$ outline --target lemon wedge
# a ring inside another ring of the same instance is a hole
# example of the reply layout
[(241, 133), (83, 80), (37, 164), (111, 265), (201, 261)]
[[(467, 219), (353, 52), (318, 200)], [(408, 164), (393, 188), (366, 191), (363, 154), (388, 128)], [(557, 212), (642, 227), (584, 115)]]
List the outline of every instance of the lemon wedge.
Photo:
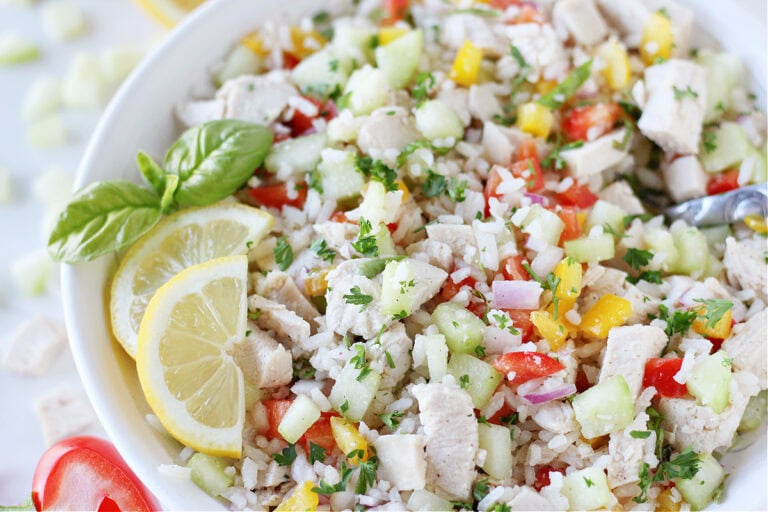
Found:
[(141, 7), (156, 19), (168, 27), (172, 27), (182, 19), (187, 14), (203, 3), (206, 0), (136, 0)]
[(236, 344), (244, 339), (247, 321), (247, 256), (240, 255), (219, 258), (187, 268), (162, 286), (150, 301), (140, 326), (136, 358), (138, 376), (148, 404), (168, 432), (180, 442), (196, 450), (212, 455), (240, 458), (242, 446), (242, 432), (245, 415), (245, 387), (243, 374), (230, 353)]
[(112, 282), (110, 293), (110, 319), (114, 335), (128, 353), (135, 358), (137, 333), (147, 304), (157, 289), (185, 268), (220, 257), (247, 253), (249, 248), (259, 243), (272, 227), (274, 220), (269, 214), (256, 208), (232, 203), (221, 203), (211, 206), (182, 210), (166, 218), (136, 242), (121, 260)]

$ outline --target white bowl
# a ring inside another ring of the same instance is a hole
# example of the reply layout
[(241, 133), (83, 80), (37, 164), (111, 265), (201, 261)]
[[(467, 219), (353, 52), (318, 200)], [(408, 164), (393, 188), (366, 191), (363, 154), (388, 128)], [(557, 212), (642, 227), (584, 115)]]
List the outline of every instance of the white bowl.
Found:
[[(138, 149), (160, 156), (179, 133), (173, 114), (174, 106), (209, 81), (210, 67), (221, 61), (236, 40), (266, 20), (293, 21), (326, 7), (328, 3), (320, 0), (218, 0), (207, 4), (176, 29), (157, 50), (140, 65), (111, 102), (90, 142), (76, 179), (77, 188), (93, 181), (119, 178), (139, 180), (134, 158)], [(160, 475), (158, 465), (173, 463), (182, 448), (180, 444), (152, 428), (144, 417), (151, 412), (143, 397), (132, 361), (111, 336), (104, 300), (108, 274), (115, 260), (108, 257), (87, 264), (65, 265), (62, 271), (62, 289), (67, 328), (75, 361), (93, 406), (107, 433), (127, 462), (167, 509), (180, 510), (225, 509), (221, 503), (211, 498), (192, 483)], [(752, 75), (752, 84), (765, 106), (766, 49), (765, 22), (744, 8), (747, 2), (706, 2), (687, 0), (688, 4), (696, 11), (700, 37), (712, 36), (721, 45), (742, 56)], [(731, 475), (727, 483), (727, 502), (713, 509), (768, 510), (766, 495), (766, 440), (764, 434), (758, 443), (747, 450), (728, 455), (724, 460)]]

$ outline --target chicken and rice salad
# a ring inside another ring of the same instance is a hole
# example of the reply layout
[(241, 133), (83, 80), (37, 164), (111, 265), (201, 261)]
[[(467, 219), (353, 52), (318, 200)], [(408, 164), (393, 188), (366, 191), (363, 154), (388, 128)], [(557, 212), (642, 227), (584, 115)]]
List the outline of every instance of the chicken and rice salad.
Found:
[[(648, 211), (645, 197), (662, 194), (678, 202), (766, 181), (766, 121), (747, 88), (738, 55), (693, 46), (693, 12), (667, 0), (451, 1), (363, 0), (306, 16), (297, 26), (267, 22), (244, 36), (213, 74), (216, 93), (179, 105), (175, 114), (188, 129), (160, 164), (140, 153), (139, 166), (153, 189), (131, 187), (133, 204), (156, 203), (141, 218), (126, 216), (118, 238), (134, 246), (123, 255), (111, 288), (110, 308), (115, 335), (133, 357), (157, 424), (186, 445), (175, 464), (161, 467), (162, 478), (189, 478), (232, 509), (347, 510), (684, 510), (704, 508), (728, 491), (719, 457), (748, 432), (762, 429), (766, 408), (766, 260), (766, 219), (751, 216), (734, 225), (692, 227)], [(61, 227), (77, 213), (69, 206), (51, 240), (62, 260), (99, 256), (97, 229), (73, 239)], [(212, 351), (207, 318), (224, 319), (235, 310), (237, 318), (220, 322), (221, 331), (237, 333)], [(192, 295), (201, 294), (197, 316), (178, 313)], [(75, 198), (81, 207), (101, 194), (96, 185)]]

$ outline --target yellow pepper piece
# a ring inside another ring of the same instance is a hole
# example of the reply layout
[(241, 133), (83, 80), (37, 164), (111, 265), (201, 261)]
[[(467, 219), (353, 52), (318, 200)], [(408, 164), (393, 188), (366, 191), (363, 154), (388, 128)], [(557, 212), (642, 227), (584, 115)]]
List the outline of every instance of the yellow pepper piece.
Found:
[(401, 27), (386, 26), (380, 28), (378, 34), (378, 41), (380, 46), (384, 46), (390, 43), (408, 33), (409, 29)]
[[(707, 327), (707, 319), (701, 315), (692, 323), (692, 329), (703, 336), (711, 338), (724, 339), (728, 338), (730, 335), (732, 323), (732, 309), (727, 309), (718, 322), (713, 327)], [(705, 313), (704, 305), (693, 309), (700, 314)]]
[(450, 72), (450, 78), (458, 84), (467, 87), (477, 83), (483, 54), (482, 50), (478, 48), (469, 40), (465, 40), (462, 46), (457, 53)]
[(305, 31), (293, 25), (290, 29), (290, 38), (292, 43), (293, 49), (290, 53), (300, 59), (302, 59), (317, 51), (327, 44), (327, 40), (317, 31)]
[(533, 311), (530, 315), (530, 319), (539, 335), (548, 341), (551, 351), (557, 351), (564, 343), (568, 334), (568, 330), (564, 324), (554, 318), (552, 313), (547, 311)]
[(586, 213), (582, 212), (578, 212), (576, 215), (577, 221), (579, 225), (579, 226), (583, 228), (586, 221), (586, 217), (587, 217)]
[[(368, 444), (365, 438), (359, 432), (355, 425), (343, 418), (334, 416), (330, 418), (332, 434), (336, 443), (342, 452), (346, 455), (354, 454), (349, 460), (351, 464), (357, 466), (360, 462), (364, 462), (368, 460)], [(361, 458), (360, 454), (361, 450), (363, 454)]]
[(631, 77), (631, 72), (629, 59), (627, 51), (618, 41), (611, 39), (598, 48), (598, 54), (607, 65), (602, 71), (610, 88), (614, 90), (622, 90), (629, 84)]
[(558, 85), (558, 81), (548, 80), (544, 80), (536, 83), (536, 90), (539, 94), (544, 95), (548, 94), (553, 89)]
[(407, 201), (410, 196), (410, 192), (407, 186), (404, 182), (404, 181), (399, 179), (394, 182), (398, 184), (398, 190), (402, 191), (403, 193), (402, 197), (401, 202), (404, 203)]
[(536, 102), (522, 103), (518, 108), (517, 117), (517, 125), (519, 129), (533, 135), (546, 139), (550, 133), (554, 118), (552, 112), (546, 107)]
[[(555, 277), (560, 279), (555, 292), (555, 296), (559, 299), (574, 299), (579, 296), (582, 288), (582, 282), (583, 272), (581, 264), (570, 258), (565, 258), (556, 265), (554, 272)], [(571, 308), (569, 308), (562, 311), (563, 314)], [(562, 304), (558, 309), (562, 310)]]
[(256, 31), (245, 36), (241, 39), (240, 43), (248, 48), (255, 54), (261, 57), (265, 57), (269, 55), (270, 51), (269, 49), (265, 47), (263, 42), (260, 36)]
[(670, 58), (674, 44), (671, 22), (667, 14), (657, 11), (652, 14), (646, 23), (644, 27), (641, 39), (640, 50), (641, 57), (646, 65), (652, 65), (659, 58), (666, 59)]
[(631, 303), (627, 300), (612, 294), (606, 294), (599, 299), (582, 317), (582, 321), (580, 327), (583, 333), (588, 336), (594, 338), (606, 338), (610, 329), (624, 324), (630, 317), (632, 313), (632, 308)]
[(311, 481), (305, 481), (297, 486), (289, 497), (282, 502), (275, 510), (275, 512), (284, 512), (307, 511), (312, 512), (316, 511), (319, 504), (319, 495), (311, 490), (316, 485)]
[(671, 489), (665, 489), (658, 494), (657, 501), (657, 505), (654, 511), (663, 512), (677, 512), (681, 509), (682, 501), (679, 497), (677, 501), (674, 501), (673, 496)]
[(749, 215), (742, 220), (750, 229), (760, 234), (764, 234), (768, 233), (768, 221), (758, 215)]
[(306, 294), (312, 297), (323, 296), (327, 290), (328, 283), (327, 278), (328, 273), (336, 267), (329, 267), (313, 272), (313, 274), (304, 279), (304, 290)]

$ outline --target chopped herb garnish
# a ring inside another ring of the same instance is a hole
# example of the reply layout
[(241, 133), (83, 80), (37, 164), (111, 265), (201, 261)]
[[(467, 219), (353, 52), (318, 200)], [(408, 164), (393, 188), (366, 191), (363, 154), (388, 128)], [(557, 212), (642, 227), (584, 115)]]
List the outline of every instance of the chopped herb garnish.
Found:
[(705, 130), (702, 134), (702, 145), (704, 149), (707, 154), (714, 152), (717, 148), (717, 136), (715, 132), (709, 130)]
[(613, 148), (619, 150), (624, 150), (626, 149), (631, 138), (632, 134), (634, 130), (634, 125), (630, 121), (624, 120), (624, 135), (621, 141), (613, 141)]
[(287, 270), (293, 262), (294, 256), (293, 251), (285, 236), (280, 236), (277, 240), (276, 246), (273, 248), (273, 252), (278, 268), (282, 271)]
[(644, 222), (649, 221), (654, 216), (651, 214), (636, 214), (634, 215), (627, 215), (623, 217), (623, 225), (625, 229), (630, 226), (630, 225), (634, 219), (639, 219)]
[(657, 10), (657, 12), (661, 15), (669, 20), (671, 20), (671, 16), (670, 16), (669, 12), (666, 7), (663, 7)]
[(371, 234), (373, 228), (370, 222), (361, 217), (359, 220), (360, 232), (358, 238), (358, 240), (352, 243), (352, 247), (361, 254), (366, 257), (373, 257), (378, 256), (378, 247), (375, 235)]
[(358, 286), (356, 285), (349, 290), (349, 294), (345, 294), (343, 297), (346, 303), (356, 305), (361, 305), (360, 312), (366, 309), (368, 305), (373, 299), (372, 295), (363, 294)]
[(645, 439), (651, 436), (651, 431), (638, 431), (634, 430), (630, 432), (630, 436), (633, 438), (638, 439)]
[(559, 308), (559, 299), (557, 295), (557, 289), (562, 279), (551, 272), (547, 275), (546, 282), (547, 287), (552, 293), (552, 300), (554, 308), (553, 313), (554, 318), (559, 318), (558, 310)]
[(469, 385), (470, 381), (470, 376), (466, 374), (462, 374), (464, 375), (461, 375), (459, 380), (459, 384), (462, 389), (466, 389)]
[(341, 404), (340, 409), (342, 413), (344, 413), (348, 411), (349, 407), (349, 403), (348, 399)]
[(278, 465), (285, 466), (291, 465), (295, 460), (297, 455), (296, 451), (295, 444), (287, 444), (289, 445), (280, 452), (282, 453), (276, 453), (272, 454), (273, 459), (277, 462)]
[(662, 461), (658, 466), (654, 475), (651, 477), (649, 471), (650, 467), (648, 463), (644, 463), (641, 470), (639, 486), (641, 490), (640, 495), (632, 499), (638, 503), (642, 503), (646, 501), (646, 494), (650, 486), (655, 483), (666, 481), (676, 478), (681, 479), (691, 479), (698, 473), (700, 460), (698, 455), (690, 448), (688, 448), (673, 459), (668, 461)]
[(516, 424), (518, 421), (518, 417), (519, 417), (517, 412), (516, 412), (509, 414), (510, 415), (500, 417), (499, 421), (503, 424), (509, 426)]
[(569, 97), (573, 95), (590, 76), (591, 72), (592, 59), (591, 59), (576, 68), (570, 73), (566, 77), (563, 81), (556, 86), (548, 93), (539, 99), (538, 103), (550, 109), (558, 109)]
[(327, 262), (332, 263), (335, 257), (335, 252), (331, 249), (327, 247), (327, 242), (323, 239), (317, 239), (310, 245), (310, 249), (318, 255), (322, 260)]
[(427, 170), (427, 178), (421, 186), (422, 194), (426, 197), (430, 198), (440, 196), (446, 189), (446, 181), (445, 177), (430, 170)]
[(357, 485), (355, 490), (357, 494), (365, 494), (369, 488), (373, 487), (378, 466), (378, 460), (376, 456), (372, 456), (367, 461), (359, 463), (359, 473)]
[[(510, 85), (510, 97), (514, 97), (515, 94), (527, 77), (532, 68), (525, 60), (519, 50), (515, 45), (510, 45), (510, 53), (518, 65), (519, 69), (517, 75)], [(504, 112), (507, 112), (506, 107)]]
[(626, 114), (635, 121), (636, 121), (640, 118), (642, 114), (642, 110), (635, 104), (627, 101), (618, 101), (617, 103)]
[(624, 261), (634, 269), (638, 270), (642, 267), (648, 265), (654, 255), (651, 251), (637, 249), (635, 248), (629, 248), (623, 258)]
[(396, 418), (402, 418), (404, 415), (404, 413), (399, 411), (392, 411), (394, 412), (381, 414), (380, 417), (383, 423), (391, 430), (395, 430), (399, 424), (400, 420)]
[(345, 462), (341, 462), (341, 478), (340, 482), (334, 485), (329, 484), (324, 480), (322, 478), (318, 486), (312, 488), (312, 492), (323, 495), (329, 495), (345, 491), (350, 478), (353, 472), (353, 468), (347, 467)]
[(398, 321), (396, 320), (401, 320), (405, 319), (408, 315), (408, 314), (405, 310), (401, 310), (401, 311), (393, 315), (392, 314), (392, 319)]
[(479, 357), (485, 357), (486, 355), (486, 348), (481, 345), (477, 345), (474, 350), (475, 354)]
[(323, 462), (327, 455), (326, 449), (310, 441), (310, 455), (309, 460), (310, 464), (314, 464), (316, 462)]
[(517, 120), (517, 116), (513, 115), (507, 116), (503, 116), (499, 114), (494, 114), (492, 117), (492, 121), (497, 124), (507, 127), (511, 126), (515, 124)]
[(463, 202), (466, 198), (465, 193), (469, 183), (465, 180), (460, 180), (455, 177), (451, 177), (449, 183), (447, 187), (447, 194), (453, 201), (458, 202)]
[(394, 369), (396, 366), (394, 360), (389, 351), (385, 351), (385, 355), (389, 368)]
[[(628, 276), (626, 277), (626, 281), (632, 284), (637, 284), (641, 280), (647, 281), (647, 282), (655, 284), (663, 284), (662, 275), (660, 271), (647, 270), (640, 273), (638, 277)], [(647, 302), (646, 298), (644, 298), (644, 302)]]
[(338, 70), (339, 62), (337, 59), (334, 59), (329, 62), (329, 70), (333, 72), (337, 71)]
[(489, 492), (488, 479), (483, 479), (474, 483), (473, 488), (473, 497), (477, 502), (482, 501), (482, 499), (486, 497)]
[(364, 262), (359, 267), (359, 274), (369, 279), (372, 279), (383, 272), (384, 269), (387, 264), (392, 261), (399, 261), (403, 259), (403, 256), (390, 256), (392, 257), (377, 258)]
[(261, 310), (259, 309), (254, 310), (256, 311), (250, 311), (248, 314), (248, 318), (255, 321), (258, 320), (261, 314)]
[(614, 227), (607, 223), (604, 223), (602, 226), (604, 232), (612, 235), (621, 239), (625, 238), (629, 238), (629, 236), (618, 232)]
[(434, 76), (430, 73), (426, 72), (421, 72), (416, 77), (416, 83), (411, 92), (413, 99), (416, 100), (417, 107), (427, 99), (430, 89), (435, 86), (436, 81)]
[(690, 85), (687, 85), (685, 89), (680, 89), (673, 85), (674, 97), (676, 101), (680, 101), (686, 98), (694, 99), (698, 98), (698, 93), (693, 90)]
[(559, 135), (554, 147), (543, 161), (541, 162), (542, 166), (549, 168), (553, 168), (556, 170), (561, 170), (565, 168), (565, 162), (561, 155), (561, 152), (582, 147), (584, 145), (584, 141), (576, 141), (565, 144), (562, 144), (562, 139)]
[(594, 482), (590, 479), (586, 477), (583, 477), (585, 483), (588, 488), (589, 488), (594, 486)]
[(398, 184), (396, 181), (398, 176), (395, 170), (387, 166), (379, 160), (375, 160), (370, 157), (357, 155), (355, 158), (355, 166), (356, 170), (365, 176), (373, 180), (382, 183), (387, 191), (394, 191), (398, 190)]

